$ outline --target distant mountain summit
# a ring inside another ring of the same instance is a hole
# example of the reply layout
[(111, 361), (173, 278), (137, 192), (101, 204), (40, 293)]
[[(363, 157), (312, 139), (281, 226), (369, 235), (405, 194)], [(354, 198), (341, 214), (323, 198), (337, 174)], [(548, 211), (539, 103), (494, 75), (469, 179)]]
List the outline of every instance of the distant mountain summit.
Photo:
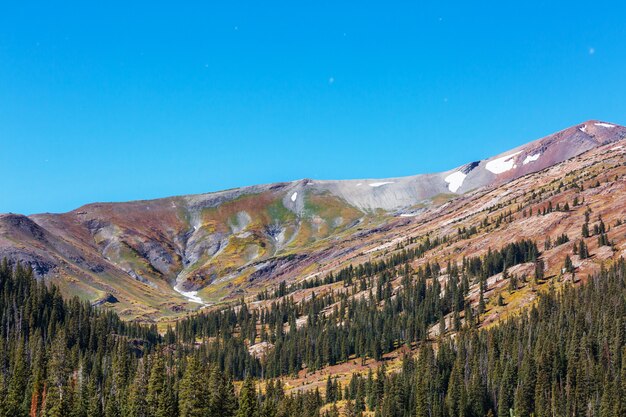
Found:
[(438, 195), (448, 193), (461, 194), (471, 190), (508, 181), (530, 173), (539, 171), (601, 145), (617, 141), (625, 137), (626, 128), (614, 124), (593, 120), (558, 132), (487, 159), (470, 163), (446, 172), (435, 174), (425, 174), (406, 177), (368, 180), (330, 181), (313, 181), (306, 184), (321, 190), (326, 190), (340, 197), (350, 204), (363, 210), (401, 210), (429, 200)]
[(53, 281), (65, 292), (99, 304), (113, 304), (124, 317), (154, 321), (160, 317), (179, 314), (191, 308), (241, 296), (248, 289), (259, 288), (274, 280), (311, 276), (351, 253), (358, 253), (363, 241), (412, 220), (404, 217), (419, 217), (424, 212), (462, 195), (488, 187), (494, 187), (553, 166), (591, 150), (626, 138), (626, 128), (610, 123), (592, 120), (550, 135), (485, 160), (471, 162), (446, 172), (395, 178), (327, 181), (307, 179), (289, 182), (251, 186), (213, 193), (120, 203), (97, 203), (87, 205), (67, 213), (25, 216), (14, 214), (0, 215), (0, 257), (31, 265), (37, 275)]

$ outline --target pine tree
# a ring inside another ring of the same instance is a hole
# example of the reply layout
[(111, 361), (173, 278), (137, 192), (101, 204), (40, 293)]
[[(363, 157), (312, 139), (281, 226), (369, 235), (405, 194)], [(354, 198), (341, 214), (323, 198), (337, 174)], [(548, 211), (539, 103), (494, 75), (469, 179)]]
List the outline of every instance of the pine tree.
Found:
[(602, 232), (598, 235), (598, 246), (609, 246), (611, 245), (607, 234)]
[[(209, 381), (209, 392), (210, 414), (228, 417), (234, 416), (235, 412), (237, 411), (238, 405), (233, 383), (221, 373), (217, 367), (213, 367)], [(277, 399), (282, 397), (280, 386), (276, 388)]]
[(148, 382), (146, 403), (147, 402), (148, 416), (161, 417), (170, 417), (173, 413), (173, 401), (172, 394), (167, 382), (167, 373), (165, 365), (165, 361), (162, 354), (157, 354), (153, 361)]
[(43, 413), (45, 417), (55, 417), (66, 416), (69, 412), (68, 405), (69, 393), (67, 377), (68, 374), (67, 361), (66, 340), (65, 331), (61, 330), (56, 335), (50, 349), (47, 374), (48, 376), (48, 388)]
[(584, 241), (584, 240), (581, 239), (579, 244), (579, 248), (578, 250), (580, 259), (587, 259), (589, 256), (588, 248)]
[(504, 306), (504, 297), (503, 299), (501, 292), (498, 296), (497, 303), (498, 306)]
[(129, 417), (148, 417), (147, 391), (148, 379), (147, 373), (144, 365), (145, 361), (141, 359), (136, 370), (135, 376), (129, 390), (127, 403), (125, 406), (126, 412)]
[(326, 391), (326, 398), (325, 396), (326, 403), (332, 403), (336, 401), (336, 397), (334, 389), (334, 385), (330, 375), (328, 375), (326, 383), (326, 388), (325, 393)]
[(536, 379), (534, 361), (531, 354), (527, 354), (527, 356), (523, 362), (520, 371), (519, 382), (515, 393), (514, 406), (516, 416), (525, 417), (530, 417), (534, 408), (534, 403), (535, 385)]
[(89, 376), (86, 389), (87, 393), (87, 415), (90, 417), (92, 416), (97, 417), (102, 417), (103, 415), (102, 409), (101, 392), (96, 381), (95, 375), (93, 374)]
[(583, 238), (587, 238), (590, 236), (588, 223), (586, 221), (584, 224), (583, 222), (582, 230), (581, 234)]
[(566, 255), (566, 257), (564, 263), (564, 267), (565, 271), (569, 273), (573, 272), (573, 264), (571, 259), (569, 255)]
[(536, 283), (538, 283), (544, 279), (545, 269), (545, 265), (543, 260), (538, 258), (535, 262), (535, 269), (534, 278)]
[(19, 417), (27, 415), (29, 402), (27, 389), (28, 379), (28, 367), (26, 361), (23, 340), (18, 340), (13, 361), (14, 365), (12, 374), (9, 381), (8, 392), (6, 399), (6, 409), (7, 415)]
[(497, 405), (498, 417), (510, 417), (511, 412), (513, 405), (513, 393), (515, 377), (514, 370), (511, 364), (507, 363), (505, 366), (501, 381), (499, 386), (497, 399), (498, 403)]
[[(85, 371), (82, 365), (79, 367), (77, 384), (74, 390), (74, 395), (72, 401), (73, 405), (70, 416), (73, 417), (88, 417), (90, 398), (90, 393), (88, 384), (89, 376)], [(31, 407), (31, 416), (38, 415)]]
[(236, 416), (239, 417), (258, 417), (258, 400), (257, 398), (255, 384), (252, 378), (249, 375), (245, 380), (241, 389), (239, 397), (239, 407)]
[(179, 393), (179, 409), (181, 417), (202, 417), (209, 413), (210, 409), (210, 397), (208, 381), (197, 358), (192, 356), (188, 360), (186, 368), (183, 377), (180, 382)]
[(486, 311), (486, 306), (484, 296), (484, 292), (481, 287), (480, 292), (479, 299), (478, 314), (481, 315)]

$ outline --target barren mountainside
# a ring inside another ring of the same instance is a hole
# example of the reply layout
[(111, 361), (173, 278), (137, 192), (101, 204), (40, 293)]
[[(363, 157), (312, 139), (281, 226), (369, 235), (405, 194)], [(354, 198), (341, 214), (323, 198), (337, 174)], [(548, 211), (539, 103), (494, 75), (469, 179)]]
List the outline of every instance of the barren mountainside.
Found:
[[(64, 214), (0, 214), (0, 258), (30, 264), (37, 275), (58, 284), (64, 293), (113, 307), (125, 318), (153, 321), (228, 300), (253, 295), (284, 280), (290, 283), (322, 275), (347, 265), (364, 262), (394, 251), (410, 237), (454, 235), (470, 227), (482, 227), (485, 217), (496, 217), (505, 207), (516, 212), (513, 219), (486, 234), (489, 225), (465, 239), (454, 240), (424, 257), (442, 262), (499, 247), (517, 236), (543, 241), (546, 236), (579, 232), (585, 207), (592, 207), (595, 215), (601, 214), (609, 225), (624, 217), (624, 173), (626, 128), (601, 121), (588, 121), (487, 159), (470, 163), (442, 173), (396, 178), (332, 181), (304, 180), (247, 187), (214, 193), (121, 203), (93, 203)], [(595, 262), (623, 255), (624, 230), (617, 226), (610, 235), (617, 243), (615, 251), (599, 247), (592, 261), (575, 260), (582, 271), (594, 269)], [(571, 205), (574, 195), (586, 204), (540, 217), (517, 213), (517, 207), (541, 209), (558, 203)], [(548, 268), (558, 270), (564, 254), (557, 250), (544, 254)], [(572, 182), (593, 182), (594, 187), (556, 189), (554, 184), (569, 177)]]

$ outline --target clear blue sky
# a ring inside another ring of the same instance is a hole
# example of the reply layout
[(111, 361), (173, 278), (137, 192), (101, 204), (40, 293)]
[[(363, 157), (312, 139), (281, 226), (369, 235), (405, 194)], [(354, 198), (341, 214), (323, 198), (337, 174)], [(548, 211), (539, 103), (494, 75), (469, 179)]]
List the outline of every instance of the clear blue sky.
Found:
[(117, 201), (213, 191), (237, 186), (303, 178), (331, 179), (398, 176), (446, 170), (466, 162), (492, 155), (592, 117), (626, 125), (626, 7), (620, 2), (592, 1), (383, 2), (293, 1), (279, 2), (80, 2), (26, 1), (0, 3), (0, 212), (62, 212), (92, 201)]

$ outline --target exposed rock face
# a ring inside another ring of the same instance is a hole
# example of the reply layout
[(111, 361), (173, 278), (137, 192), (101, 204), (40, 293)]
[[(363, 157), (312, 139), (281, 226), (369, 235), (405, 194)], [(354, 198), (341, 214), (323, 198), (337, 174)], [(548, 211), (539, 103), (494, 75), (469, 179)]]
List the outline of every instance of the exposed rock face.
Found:
[(11, 214), (0, 215), (0, 258), (31, 265), (37, 276), (53, 280), (66, 292), (100, 302), (103, 294), (115, 294), (115, 303), (126, 316), (150, 320), (160, 314), (179, 313), (181, 304), (191, 308), (232, 296), (269, 280), (319, 274), (323, 265), (331, 265), (338, 259), (359, 251), (365, 242), (428, 215), (428, 211), (454, 198), (485, 187), (494, 187), (553, 166), (585, 152), (626, 138), (626, 128), (605, 122), (588, 121), (488, 159), (470, 163), (446, 172), (397, 178), (332, 181), (304, 180), (239, 188), (215, 193), (122, 203), (91, 204), (67, 213), (26, 216)]
[(118, 303), (118, 299), (112, 294), (105, 294), (104, 296), (98, 299), (93, 302), (92, 303), (93, 306), (100, 306), (109, 303), (111, 304)]

